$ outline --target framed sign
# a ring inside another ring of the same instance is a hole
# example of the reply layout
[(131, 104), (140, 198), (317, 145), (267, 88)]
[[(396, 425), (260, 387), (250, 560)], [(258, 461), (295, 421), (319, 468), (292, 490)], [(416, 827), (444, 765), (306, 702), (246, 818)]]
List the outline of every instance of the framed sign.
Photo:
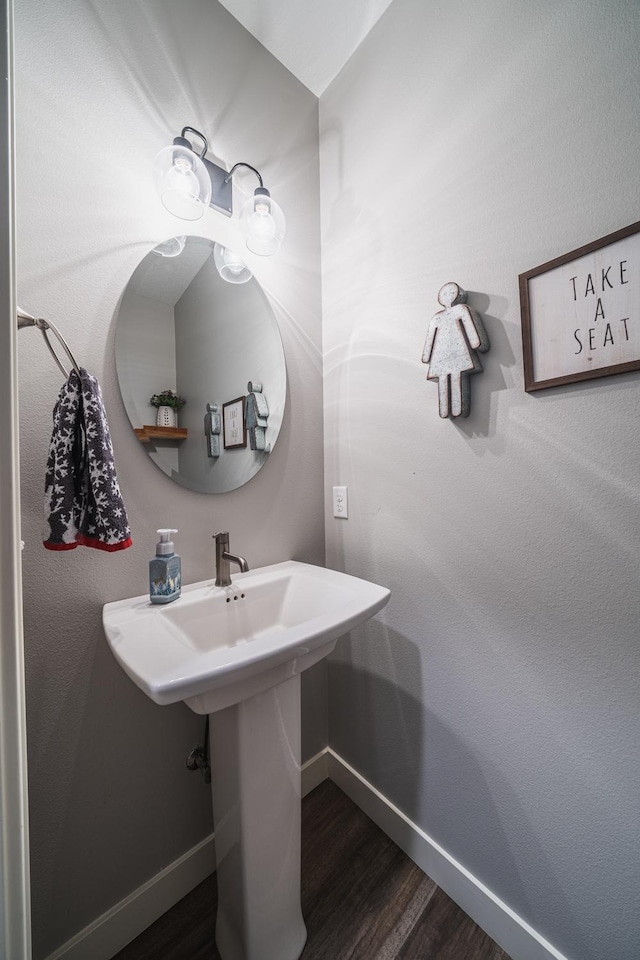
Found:
[(243, 396), (222, 405), (223, 411), (223, 444), (225, 449), (246, 447), (245, 408), (247, 398)]
[(525, 391), (530, 392), (546, 388), (640, 369), (640, 221), (616, 232), (519, 275), (525, 385)]

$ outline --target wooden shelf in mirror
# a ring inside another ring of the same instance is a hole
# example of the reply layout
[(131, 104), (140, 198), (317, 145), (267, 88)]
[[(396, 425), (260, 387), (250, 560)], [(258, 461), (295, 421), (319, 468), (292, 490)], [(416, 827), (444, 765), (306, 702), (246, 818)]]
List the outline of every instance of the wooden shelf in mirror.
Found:
[(142, 443), (148, 443), (155, 439), (180, 441), (186, 439), (188, 435), (188, 428), (169, 427), (165, 427), (153, 425), (145, 425), (141, 428), (134, 428), (135, 434)]

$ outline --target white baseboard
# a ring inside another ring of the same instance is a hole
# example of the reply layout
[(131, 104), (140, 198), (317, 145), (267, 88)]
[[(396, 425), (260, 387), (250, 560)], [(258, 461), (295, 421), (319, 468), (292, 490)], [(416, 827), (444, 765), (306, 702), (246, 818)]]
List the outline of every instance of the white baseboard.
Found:
[(328, 747), (328, 775), (352, 801), (365, 813), (492, 938), (515, 960), (568, 960), (564, 956), (397, 808), (338, 755)]
[[(568, 960), (379, 792), (329, 747), (304, 763), (301, 769), (302, 797), (329, 776), (357, 806), (361, 809), (490, 936), (515, 960)], [(109, 960), (120, 950), (215, 870), (215, 853), (214, 838), (212, 834), (104, 914), (49, 956), (46, 960)]]
[(86, 927), (47, 958), (47, 960), (110, 960), (113, 956), (174, 905), (215, 870), (215, 853), (214, 838), (212, 833), (206, 838)]
[(322, 782), (329, 777), (329, 752), (327, 747), (302, 765), (301, 770), (301, 793), (303, 797), (309, 793)]
[[(113, 956), (154, 922), (215, 870), (215, 852), (214, 835), (212, 834), (108, 911), (99, 917), (49, 956), (46, 960), (110, 960)], [(326, 748), (301, 767), (301, 784), (303, 797), (328, 777), (328, 754)]]

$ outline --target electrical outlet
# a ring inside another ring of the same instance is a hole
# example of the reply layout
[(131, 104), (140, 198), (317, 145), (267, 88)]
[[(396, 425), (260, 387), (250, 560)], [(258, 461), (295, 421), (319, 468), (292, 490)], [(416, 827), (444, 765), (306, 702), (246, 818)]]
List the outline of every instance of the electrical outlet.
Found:
[(348, 488), (345, 486), (333, 486), (333, 515), (337, 518), (348, 519)]

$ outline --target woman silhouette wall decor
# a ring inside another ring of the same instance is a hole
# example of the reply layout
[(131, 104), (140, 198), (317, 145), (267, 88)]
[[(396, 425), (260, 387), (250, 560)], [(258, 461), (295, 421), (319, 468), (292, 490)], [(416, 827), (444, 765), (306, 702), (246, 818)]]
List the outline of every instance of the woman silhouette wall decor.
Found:
[(448, 282), (442, 286), (438, 294), (438, 301), (445, 308), (434, 315), (430, 323), (421, 361), (428, 365), (426, 379), (438, 381), (439, 414), (441, 418), (468, 416), (470, 408), (470, 392), (469, 375), (484, 369), (476, 352), (486, 352), (489, 348), (489, 342), (481, 319), (478, 313), (466, 304), (467, 294), (455, 282)]

